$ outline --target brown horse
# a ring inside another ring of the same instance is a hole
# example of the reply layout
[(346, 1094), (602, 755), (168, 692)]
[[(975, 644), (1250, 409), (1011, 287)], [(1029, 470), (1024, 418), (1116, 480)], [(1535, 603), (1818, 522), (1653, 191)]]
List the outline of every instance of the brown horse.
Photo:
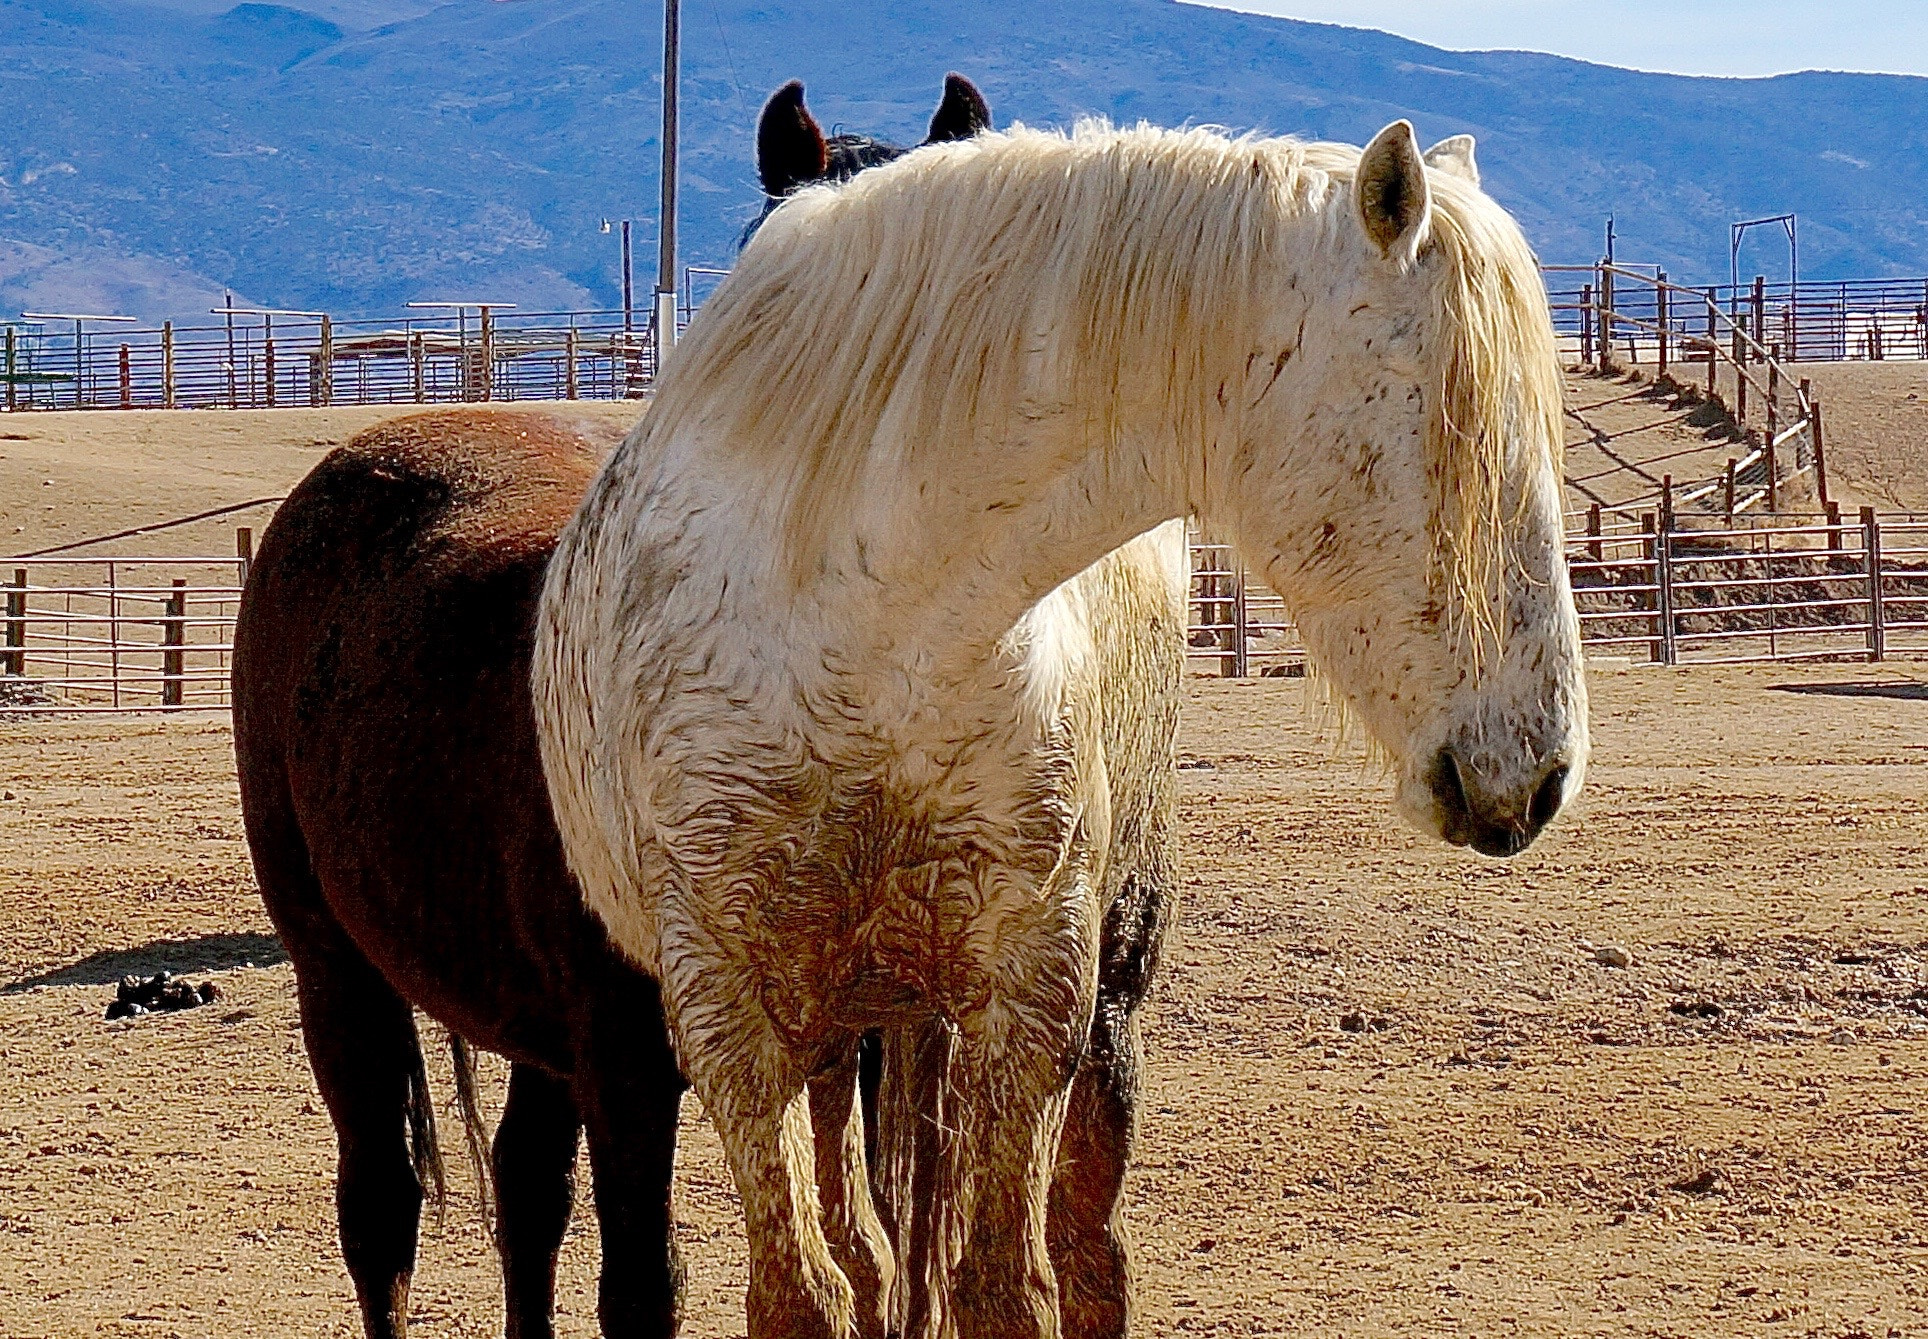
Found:
[[(568, 874), (541, 773), (528, 685), (535, 602), (556, 539), (615, 434), (585, 422), (520, 412), (461, 408), (379, 424), (330, 456), (291, 494), (266, 532), (244, 595), (233, 651), (236, 751), (247, 831), (264, 900), (295, 966), (305, 1040), (339, 1143), (338, 1213), (343, 1250), (370, 1337), (403, 1335), (424, 1192), (440, 1193), (442, 1175), (413, 1007), (449, 1028), (463, 1080), (466, 1041), (511, 1059), (510, 1092), (491, 1156), (509, 1336), (550, 1335), (556, 1258), (573, 1204), (577, 1140), (586, 1130), (604, 1251), (599, 1311), (606, 1335), (672, 1335), (676, 1330), (678, 1268), (668, 1199), (682, 1081), (667, 1039), (655, 984), (615, 952)], [(759, 125), (759, 163), (788, 189), (846, 177), (875, 161), (826, 139), (793, 84), (773, 97)], [(827, 1203), (847, 1274), (883, 1270), (866, 1205)], [(956, 138), (989, 124), (981, 95), (953, 74), (930, 133)], [(822, 1125), (850, 1104), (841, 1076), (826, 1076)]]
[(378, 425), (328, 457), (291, 495), (267, 530), (245, 592), (234, 645), (235, 738), (244, 814), (262, 895), (296, 969), (304, 1040), (339, 1141), (338, 1206), (342, 1244), (369, 1336), (402, 1336), (424, 1184), (441, 1181), (412, 1005), (513, 1065), (493, 1155), (509, 1336), (548, 1336), (556, 1258), (570, 1214), (579, 1131), (586, 1131), (604, 1252), (599, 1314), (606, 1334), (673, 1334), (677, 1275), (668, 1193), (682, 1080), (665, 1034), (655, 985), (614, 951), (571, 880), (544, 794), (528, 685), (535, 602), (556, 537), (609, 444), (590, 425), (536, 414), (472, 409), (431, 412)]

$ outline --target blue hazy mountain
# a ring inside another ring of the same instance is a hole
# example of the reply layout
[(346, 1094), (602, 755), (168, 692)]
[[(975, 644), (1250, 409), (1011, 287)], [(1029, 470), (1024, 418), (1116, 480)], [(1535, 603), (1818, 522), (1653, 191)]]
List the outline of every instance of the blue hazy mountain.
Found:
[[(149, 317), (190, 313), (227, 285), (254, 302), (346, 312), (390, 310), (411, 299), (487, 299), (536, 307), (615, 303), (619, 290), (616, 236), (598, 231), (601, 219), (635, 218), (639, 290), (653, 278), (661, 8), (631, 0), (313, 0), (310, 7), (176, 0), (0, 0), (0, 307), (106, 305)], [(1707, 283), (1725, 277), (1731, 219), (1797, 210), (1806, 278), (1928, 273), (1928, 79), (1815, 73), (1752, 81), (1651, 75), (1527, 53), (1451, 53), (1379, 33), (1147, 0), (794, 4), (771, 0), (690, 0), (685, 5), (683, 262), (722, 264), (759, 201), (750, 158), (753, 117), (772, 86), (801, 76), (820, 120), (909, 142), (919, 138), (947, 68), (973, 76), (1000, 119), (1059, 126), (1087, 114), (1361, 141), (1394, 117), (1411, 117), (1424, 139), (1473, 132), (1487, 183), (1549, 260), (1592, 260), (1606, 214), (1617, 215), (1622, 254)], [(1751, 242), (1743, 266), (1781, 275), (1785, 258), (1768, 242)]]

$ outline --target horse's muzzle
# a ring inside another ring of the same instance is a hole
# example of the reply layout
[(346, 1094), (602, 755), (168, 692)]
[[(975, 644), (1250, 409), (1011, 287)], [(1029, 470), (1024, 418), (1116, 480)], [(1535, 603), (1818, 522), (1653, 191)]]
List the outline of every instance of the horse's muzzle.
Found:
[(1525, 850), (1562, 807), (1569, 771), (1567, 763), (1555, 762), (1528, 798), (1523, 810), (1500, 803), (1476, 790), (1469, 792), (1462, 769), (1451, 750), (1442, 748), (1427, 771), (1427, 784), (1438, 811), (1441, 837), (1451, 844), (1467, 846), (1484, 855), (1506, 858)]

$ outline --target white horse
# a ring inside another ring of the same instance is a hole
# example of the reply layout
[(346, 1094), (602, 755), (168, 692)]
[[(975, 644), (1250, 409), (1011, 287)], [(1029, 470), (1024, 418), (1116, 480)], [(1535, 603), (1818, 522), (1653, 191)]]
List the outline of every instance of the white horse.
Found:
[(1107, 899), (1117, 896), (1118, 795), (1165, 786), (1171, 757), (1118, 723), (1168, 704), (1159, 631), (1135, 642), (1120, 627), (1165, 628), (1182, 607), (1183, 549), (1171, 520), (1191, 515), (1224, 536), (1290, 605), (1318, 671), (1395, 770), (1397, 807), (1423, 830), (1494, 855), (1520, 851), (1581, 784), (1588, 738), (1578, 630), (1561, 551), (1560, 396), (1553, 334), (1535, 262), (1513, 222), (1480, 190), (1463, 137), (1423, 155), (1401, 121), (1365, 148), (1087, 125), (1068, 136), (1016, 130), (919, 152), (776, 210), (667, 363), (654, 407), (606, 466), (562, 538), (543, 597), (533, 673), (547, 779), (572, 865), (616, 942), (660, 980), (680, 1056), (726, 1147), (751, 1235), (750, 1335), (841, 1336), (865, 1325), (823, 1219), (850, 1219), (852, 1187), (812, 1164), (810, 1079), (842, 1064), (858, 1031), (882, 1028), (900, 1055), (942, 1038), (942, 1120), (949, 1150), (897, 1229), (912, 1272), (893, 1313), (907, 1333), (1028, 1338), (1061, 1331), (1045, 1216), (1069, 1088), (1091, 1034)]

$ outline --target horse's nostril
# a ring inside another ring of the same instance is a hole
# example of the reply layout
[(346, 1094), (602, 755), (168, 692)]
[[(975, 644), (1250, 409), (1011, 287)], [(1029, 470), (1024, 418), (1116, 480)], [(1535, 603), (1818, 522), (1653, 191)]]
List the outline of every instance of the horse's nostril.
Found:
[(1563, 764), (1556, 767), (1549, 773), (1536, 790), (1530, 802), (1527, 815), (1528, 832), (1536, 833), (1545, 827), (1558, 813), (1563, 803), (1565, 786), (1569, 775), (1569, 768)]
[(1436, 755), (1428, 772), (1428, 786), (1444, 820), (1446, 840), (1464, 844), (1464, 830), (1472, 818), (1470, 806), (1456, 758), (1449, 749), (1442, 748)]

